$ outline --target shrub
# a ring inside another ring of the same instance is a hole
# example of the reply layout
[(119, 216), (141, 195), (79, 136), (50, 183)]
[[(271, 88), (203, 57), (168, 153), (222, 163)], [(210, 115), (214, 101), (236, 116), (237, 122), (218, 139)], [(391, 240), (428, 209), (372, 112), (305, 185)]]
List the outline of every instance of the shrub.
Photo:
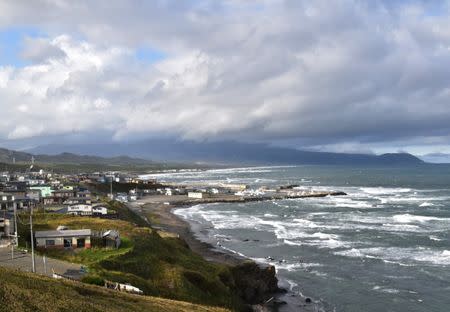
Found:
[(104, 283), (104, 279), (96, 275), (87, 275), (83, 277), (81, 281), (84, 283), (96, 285), (103, 286), (105, 282)]

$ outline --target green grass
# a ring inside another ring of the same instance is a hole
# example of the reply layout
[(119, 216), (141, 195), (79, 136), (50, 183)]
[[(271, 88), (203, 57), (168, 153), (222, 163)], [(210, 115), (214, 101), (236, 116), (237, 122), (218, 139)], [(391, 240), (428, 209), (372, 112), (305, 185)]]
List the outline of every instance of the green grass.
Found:
[(204, 306), (184, 302), (152, 297), (132, 295), (109, 290), (102, 287), (94, 286), (75, 282), (56, 280), (33, 274), (20, 272), (0, 267), (0, 311), (17, 312), (31, 311), (48, 312), (54, 312), (75, 311), (79, 312), (96, 311), (121, 312), (141, 311), (156, 312), (173, 312), (177, 311), (186, 312), (190, 311), (199, 312), (224, 312), (227, 310), (221, 308)]
[(97, 272), (106, 279), (117, 279), (123, 272), (128, 279), (132, 278), (135, 285), (149, 294), (193, 302), (233, 307), (239, 306), (239, 300), (234, 294), (232, 279), (226, 279), (221, 276), (231, 276), (228, 267), (211, 263), (191, 251), (182, 240), (175, 238), (162, 238), (155, 232), (144, 234), (134, 238), (135, 247), (129, 252), (120, 256), (106, 259), (99, 263)]
[[(214, 306), (220, 306), (238, 310), (243, 308), (242, 302), (238, 295), (236, 277), (233, 273), (231, 268), (227, 266), (209, 262), (190, 250), (186, 243), (180, 239), (169, 235), (162, 237), (156, 231), (148, 227), (140, 227), (136, 225), (144, 221), (137, 215), (132, 212), (124, 205), (111, 203), (111, 209), (118, 209), (121, 217), (129, 221), (63, 215), (61, 214), (38, 213), (34, 215), (34, 230), (42, 230), (55, 229), (59, 225), (65, 225), (72, 229), (88, 228), (94, 230), (117, 229), (120, 233), (123, 243), (119, 249), (113, 249), (93, 248), (85, 250), (68, 251), (64, 250), (50, 250), (44, 251), (48, 256), (89, 266), (89, 273), (84, 277), (85, 282), (97, 284), (104, 280), (108, 280), (125, 283), (129, 283), (143, 290), (144, 294), (178, 300)], [(25, 239), (29, 238), (29, 231), (26, 225), (19, 226), (20, 244), (24, 247)], [(21, 215), (21, 220), (27, 220), (26, 215)]]
[(144, 227), (145, 227), (150, 225), (143, 219), (133, 211), (129, 209), (124, 204), (117, 201), (109, 201), (108, 203), (108, 207), (109, 209), (114, 211), (117, 213), (118, 219), (130, 222), (137, 225), (137, 226)]

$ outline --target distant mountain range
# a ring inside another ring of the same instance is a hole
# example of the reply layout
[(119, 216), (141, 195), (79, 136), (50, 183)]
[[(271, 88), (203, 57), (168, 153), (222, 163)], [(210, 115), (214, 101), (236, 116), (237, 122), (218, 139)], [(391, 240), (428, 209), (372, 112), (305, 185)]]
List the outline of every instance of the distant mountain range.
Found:
[(31, 163), (32, 159), (38, 163), (70, 164), (97, 164), (120, 165), (149, 165), (152, 161), (134, 158), (127, 156), (104, 157), (96, 156), (80, 155), (65, 152), (63, 153), (53, 155), (39, 154), (17, 151), (0, 148), (0, 163), (11, 163), (14, 161), (17, 163)]
[[(99, 157), (108, 157), (108, 161), (123, 162), (145, 161), (205, 163), (210, 164), (227, 164), (231, 165), (242, 164), (248, 165), (267, 164), (319, 164), (342, 165), (417, 165), (425, 163), (418, 158), (408, 153), (394, 153), (378, 155), (337, 153), (305, 151), (289, 148), (275, 147), (264, 144), (243, 143), (231, 141), (219, 142), (209, 142), (179, 141), (167, 139), (154, 139), (144, 141), (128, 143), (80, 144), (70, 145), (56, 144), (40, 146), (27, 151), (36, 155), (36, 160), (47, 161), (86, 161), (93, 162), (100, 161)], [(30, 159), (31, 154), (24, 154), (26, 159)], [(81, 154), (94, 156), (77, 156)]]

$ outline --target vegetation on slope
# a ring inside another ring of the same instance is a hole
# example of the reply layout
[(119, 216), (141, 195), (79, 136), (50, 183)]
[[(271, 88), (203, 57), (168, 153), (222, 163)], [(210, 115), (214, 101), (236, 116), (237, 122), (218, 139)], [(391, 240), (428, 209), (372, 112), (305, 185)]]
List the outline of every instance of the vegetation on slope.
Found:
[[(92, 248), (88, 250), (45, 250), (48, 256), (82, 264), (88, 266), (89, 272), (83, 281), (94, 284), (102, 284), (104, 280), (110, 280), (116, 282), (129, 283), (143, 290), (144, 294), (203, 304), (226, 307), (238, 310), (242, 309), (242, 302), (238, 295), (235, 279), (229, 267), (209, 262), (191, 251), (184, 241), (175, 237), (162, 237), (151, 228), (138, 225), (140, 218), (121, 204), (116, 204), (110, 207), (122, 212), (118, 214), (126, 220), (115, 220), (44, 213), (35, 213), (34, 218), (34, 230), (46, 230), (55, 229), (59, 225), (65, 225), (72, 229), (88, 228), (94, 230), (118, 229), (124, 242), (119, 249)], [(19, 226), (20, 244), (25, 246), (30, 237), (26, 223)], [(26, 215), (21, 215), (21, 220), (27, 220)]]
[(213, 312), (225, 312), (226, 310), (220, 308), (203, 306), (160, 298), (132, 295), (109, 290), (99, 287), (75, 282), (56, 280), (33, 274), (20, 272), (0, 267), (0, 311), (18, 312), (29, 311), (55, 312), (66, 311), (76, 311), (80, 312), (89, 311), (103, 311), (116, 312), (139, 311), (159, 312), (192, 311), (204, 312), (208, 311)]

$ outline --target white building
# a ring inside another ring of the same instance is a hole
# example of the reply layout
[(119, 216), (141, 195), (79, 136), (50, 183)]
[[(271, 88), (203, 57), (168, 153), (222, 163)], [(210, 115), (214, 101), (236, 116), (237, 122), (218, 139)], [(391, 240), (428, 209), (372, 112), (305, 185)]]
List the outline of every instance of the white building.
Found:
[(80, 215), (91, 216), (93, 213), (92, 205), (86, 204), (75, 204), (73, 205), (69, 205), (67, 209), (67, 213), (69, 214), (76, 215)]
[(195, 198), (199, 199), (203, 198), (203, 195), (205, 195), (201, 192), (188, 192), (188, 197), (191, 198)]
[(95, 215), (106, 215), (108, 214), (108, 210), (107, 207), (100, 205), (92, 207), (92, 214)]

